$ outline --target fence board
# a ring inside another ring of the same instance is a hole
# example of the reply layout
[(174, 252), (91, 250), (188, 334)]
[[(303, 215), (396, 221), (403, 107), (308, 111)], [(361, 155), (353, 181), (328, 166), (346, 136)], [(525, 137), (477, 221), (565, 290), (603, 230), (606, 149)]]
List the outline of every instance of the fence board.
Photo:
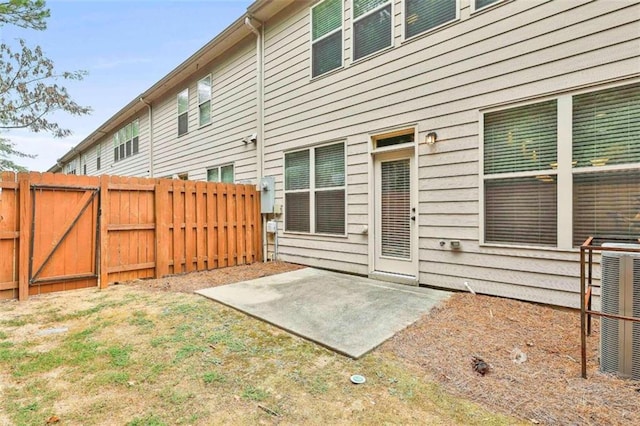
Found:
[(18, 174), (1, 172), (0, 180), (0, 299), (25, 299), (30, 295), (99, 285), (102, 289), (114, 282), (251, 263), (262, 260), (260, 229), (259, 194), (253, 186), (203, 182), (106, 176), (96, 177), (55, 174), (25, 173)]

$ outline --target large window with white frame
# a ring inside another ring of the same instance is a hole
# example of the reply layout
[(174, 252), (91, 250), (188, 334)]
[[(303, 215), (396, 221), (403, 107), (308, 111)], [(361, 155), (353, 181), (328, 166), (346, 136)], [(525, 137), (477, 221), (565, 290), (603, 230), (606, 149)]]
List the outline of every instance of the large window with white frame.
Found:
[(225, 165), (217, 166), (207, 169), (207, 181), (211, 182), (234, 183), (234, 168), (233, 164), (229, 164)]
[(117, 162), (129, 157), (139, 152), (139, 121), (135, 120), (119, 129), (113, 136), (114, 154), (114, 162)]
[(311, 8), (311, 38), (312, 48), (311, 59), (312, 77), (316, 77), (330, 71), (341, 67), (343, 63), (343, 13), (342, 0), (324, 0)]
[(417, 35), (434, 29), (454, 20), (458, 19), (458, 0), (405, 0), (404, 5), (405, 8), (404, 13), (405, 38), (410, 38)]
[(483, 143), (484, 243), (549, 246), (566, 249), (580, 245), (588, 236), (633, 239), (640, 237), (640, 83), (571, 95), (564, 95), (551, 100), (483, 114)]
[(211, 121), (211, 74), (198, 81), (197, 85), (198, 93), (198, 106), (199, 126), (203, 126), (209, 124)]
[(345, 146), (344, 142), (339, 142), (291, 152), (285, 154), (285, 231), (318, 234), (345, 235), (346, 225), (346, 207)]
[(177, 96), (177, 109), (178, 131), (178, 136), (188, 133), (188, 115), (189, 93), (188, 88), (180, 92)]
[(391, 0), (352, 0), (353, 34), (353, 61), (357, 60), (370, 55), (393, 45), (393, 5)]

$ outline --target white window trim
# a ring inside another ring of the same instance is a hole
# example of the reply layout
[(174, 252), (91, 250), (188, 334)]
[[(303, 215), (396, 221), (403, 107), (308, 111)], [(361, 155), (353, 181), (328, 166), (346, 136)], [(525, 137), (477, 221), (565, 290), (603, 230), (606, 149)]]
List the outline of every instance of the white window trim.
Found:
[[(286, 190), (286, 180), (283, 184), (283, 204), (286, 203), (286, 193), (309, 193), (310, 210), (309, 215), (310, 224), (309, 228), (310, 232), (292, 231), (286, 230), (286, 217), (283, 217), (283, 233), (293, 235), (318, 236), (327, 237), (348, 238), (348, 202), (347, 179), (348, 175), (347, 160), (347, 144), (344, 139), (340, 139), (329, 142), (283, 152), (282, 160), (283, 168), (283, 179), (285, 176), (285, 159), (287, 154), (304, 151), (309, 151), (309, 189)], [(328, 191), (331, 190), (344, 190), (345, 197), (344, 210), (345, 223), (344, 224), (344, 234), (319, 233), (314, 231), (316, 227), (315, 212), (315, 192)], [(344, 185), (339, 187), (319, 188), (315, 188), (315, 149), (331, 145), (337, 144), (342, 143), (344, 147)], [(286, 216), (286, 206), (285, 204), (283, 215)]]
[[(176, 96), (176, 118), (177, 132), (177, 136), (180, 137), (189, 133), (188, 115), (189, 111), (189, 90), (190, 89), (186, 88), (179, 92)], [(182, 114), (187, 114), (187, 129), (184, 133), (180, 134), (179, 129), (179, 119)], [(179, 100), (181, 95), (186, 93), (187, 103), (187, 107), (185, 112), (181, 113), (180, 112)]]
[[(198, 122), (199, 128), (205, 127), (212, 124), (212, 91), (213, 87), (212, 80), (212, 74), (208, 74), (208, 75), (198, 80), (196, 88), (196, 91), (198, 95)], [(200, 102), (199, 96), (200, 94), (199, 86), (200, 82), (209, 78), (209, 96), (208, 100), (204, 102)], [(210, 110), (208, 122), (204, 124), (200, 124), (201, 122), (201, 117), (200, 106), (209, 101), (210, 106)]]
[(471, 14), (487, 10), (496, 6), (510, 0), (498, 0), (495, 2), (491, 4), (478, 8), (476, 8), (476, 0), (470, 0), (470, 4)]
[[(394, 24), (395, 0), (387, 0), (386, 2), (356, 18), (354, 16), (354, 0), (351, 0), (350, 4), (351, 8), (350, 12), (351, 16), (351, 26), (350, 30), (351, 44), (351, 63), (353, 64), (358, 63), (367, 59), (373, 57), (394, 47), (395, 43), (395, 26)], [(355, 23), (376, 12), (388, 6), (390, 3), (391, 7), (391, 41), (390, 45), (370, 54), (357, 59), (354, 58), (355, 46)]]
[[(573, 203), (566, 204), (566, 196), (573, 197), (573, 175), (611, 171), (640, 170), (640, 163), (633, 163), (592, 167), (571, 167), (573, 140), (573, 131), (572, 127), (573, 119), (573, 97), (580, 95), (634, 84), (640, 81), (634, 79), (589, 87), (510, 104), (502, 105), (479, 111), (479, 245), (486, 247), (499, 247), (529, 249), (560, 252), (576, 252), (580, 249), (573, 246)], [(485, 199), (484, 184), (486, 180), (503, 178), (535, 176), (543, 174), (557, 175), (557, 240), (556, 247), (542, 246), (513, 243), (486, 243), (485, 238)], [(550, 100), (557, 100), (557, 157), (558, 165), (557, 169), (507, 173), (485, 176), (484, 171), (484, 114), (545, 102)]]
[[(443, 23), (437, 26), (410, 37), (406, 37), (406, 0), (403, 0), (401, 9), (402, 31), (402, 37), (403, 41), (408, 41), (416, 39), (432, 33), (444, 27), (448, 26), (452, 24), (460, 21), (460, 0), (455, 0), (456, 4), (456, 14), (455, 18), (449, 21)], [(475, 0), (471, 0), (472, 2)]]
[[(118, 130), (114, 132), (113, 140), (114, 142), (114, 149), (117, 145), (118, 149), (121, 145), (125, 145), (125, 154), (123, 158), (119, 156), (116, 161), (114, 157), (114, 163), (118, 163), (129, 158), (134, 156), (140, 153), (139, 145), (140, 143), (140, 129), (139, 120), (137, 118), (127, 123), (118, 128)], [(133, 140), (135, 137), (133, 133), (134, 123), (138, 123), (138, 152), (134, 152), (133, 147)], [(121, 142), (118, 138), (118, 145), (115, 144), (115, 139), (119, 132), (125, 128), (125, 139)], [(129, 155), (126, 154), (126, 142), (131, 140), (131, 154)], [(126, 139), (126, 127), (131, 125), (131, 139)], [(97, 156), (99, 156), (98, 151), (97, 152)]]
[(217, 169), (218, 171), (218, 179), (217, 183), (224, 183), (226, 182), (222, 182), (222, 168), (225, 167), (231, 166), (233, 171), (233, 182), (230, 183), (235, 183), (236, 181), (236, 168), (234, 162), (229, 162), (231, 163), (226, 163), (219, 165), (215, 165), (207, 167), (206, 168), (206, 179), (208, 182), (208, 173), (210, 170)]
[[(310, 57), (309, 77), (311, 81), (325, 76), (344, 68), (345, 64), (344, 44), (344, 26), (345, 28), (344, 20), (345, 16), (343, 0), (341, 0), (341, 25), (334, 30), (322, 36), (315, 40), (313, 40), (313, 9), (328, 0), (321, 0), (311, 7), (310, 6), (309, 21), (309, 49)], [(340, 38), (341, 46), (341, 66), (334, 69), (313, 77), (313, 45), (318, 42), (336, 33), (338, 31), (340, 31), (342, 35)]]

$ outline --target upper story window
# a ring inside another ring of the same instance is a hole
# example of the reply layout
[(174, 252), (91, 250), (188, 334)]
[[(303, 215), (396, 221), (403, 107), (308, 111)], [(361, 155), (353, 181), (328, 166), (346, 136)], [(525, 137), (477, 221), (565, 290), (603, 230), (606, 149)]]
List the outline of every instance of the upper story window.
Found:
[(344, 235), (346, 230), (345, 217), (346, 180), (345, 175), (345, 144), (341, 142), (292, 152), (285, 154), (285, 231)]
[(392, 34), (393, 33), (392, 4), (391, 0), (352, 0), (353, 32), (353, 59), (354, 61), (372, 54), (385, 48), (392, 46), (393, 39)]
[(549, 101), (484, 114), (484, 213), (484, 241), (490, 243), (538, 245), (568, 249), (579, 245), (589, 236), (637, 239), (640, 235), (640, 84), (636, 84), (570, 96), (565, 95)]
[(188, 89), (185, 89), (177, 95), (178, 129), (178, 136), (182, 135), (188, 132), (188, 108), (189, 94)]
[(76, 167), (76, 161), (75, 159), (70, 162), (71, 163), (66, 164), (64, 173), (69, 174), (75, 175), (77, 174)]
[(495, 3), (497, 3), (504, 0), (471, 0), (471, 3), (473, 7), (473, 11), (475, 11), (486, 7)]
[(234, 168), (233, 164), (227, 164), (229, 165), (218, 166), (207, 169), (207, 181), (210, 182), (234, 183)]
[(99, 170), (101, 169), (101, 145), (99, 142), (96, 147), (96, 169)]
[(458, 0), (405, 0), (405, 12), (404, 16), (405, 32), (405, 38), (409, 38), (422, 33), (426, 32), (458, 18)]
[(197, 87), (198, 91), (198, 104), (199, 122), (199, 126), (203, 126), (211, 122), (211, 75), (209, 75), (198, 81)]
[(139, 151), (139, 121), (135, 120), (120, 129), (115, 133), (113, 138), (114, 148), (114, 162), (119, 161), (138, 153)]
[(316, 5), (311, 9), (312, 65), (312, 77), (318, 76), (342, 66), (343, 62), (342, 51), (343, 53), (343, 17), (342, 0), (324, 0)]

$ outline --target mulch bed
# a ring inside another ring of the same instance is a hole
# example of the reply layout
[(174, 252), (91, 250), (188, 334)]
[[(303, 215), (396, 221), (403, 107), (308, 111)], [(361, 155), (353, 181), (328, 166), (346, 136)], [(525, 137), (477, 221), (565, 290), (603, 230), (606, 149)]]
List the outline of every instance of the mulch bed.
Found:
[[(621, 379), (598, 372), (599, 321), (594, 321), (593, 333), (588, 339), (588, 380), (581, 379), (580, 348), (580, 317), (577, 311), (494, 297), (458, 293), (428, 315), (385, 343), (381, 350), (389, 351), (422, 370), (429, 379), (440, 382), (448, 392), (471, 399), (490, 409), (513, 415), (530, 421), (535, 424), (564, 425), (640, 425), (640, 382)], [(476, 355), (491, 366), (484, 377), (475, 371), (472, 359)]]
[[(621, 379), (598, 372), (599, 326), (595, 319), (592, 336), (588, 340), (588, 380), (581, 379), (580, 352), (580, 314), (574, 310), (557, 308), (507, 299), (462, 293), (457, 293), (429, 314), (388, 341), (378, 349), (402, 359), (428, 380), (439, 382), (447, 392), (472, 400), (491, 410), (516, 416), (534, 424), (567, 425), (640, 425), (640, 382)], [(158, 279), (136, 281), (129, 283), (154, 291), (191, 292), (199, 289), (252, 279), (298, 269), (303, 267), (283, 262), (268, 262), (172, 276)], [(490, 367), (484, 377), (474, 370), (473, 357), (482, 358)]]

